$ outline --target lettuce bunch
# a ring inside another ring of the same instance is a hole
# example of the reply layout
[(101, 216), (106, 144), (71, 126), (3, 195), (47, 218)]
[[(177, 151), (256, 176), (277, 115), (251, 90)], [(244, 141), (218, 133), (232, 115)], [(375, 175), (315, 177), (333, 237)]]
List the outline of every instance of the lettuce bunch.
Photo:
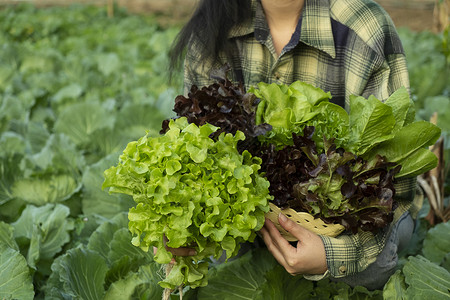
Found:
[(249, 91), (261, 99), (256, 112), (257, 124), (268, 123), (273, 129), (265, 135), (259, 137), (263, 147), (251, 153), (263, 159), (262, 169), (270, 183), (270, 191), (276, 205), (285, 208), (289, 207), (299, 211), (305, 211), (323, 220), (344, 225), (349, 230), (356, 232), (360, 229), (374, 232), (390, 223), (395, 205), (395, 182), (422, 174), (436, 166), (438, 158), (426, 147), (434, 144), (440, 135), (440, 128), (426, 121), (415, 121), (414, 105), (406, 89), (402, 88), (393, 93), (384, 103), (372, 96), (367, 99), (359, 96), (350, 97), (349, 112), (330, 101), (331, 95), (314, 86), (298, 81), (290, 85), (283, 85), (260, 83)]
[(247, 151), (237, 152), (237, 143), (245, 138), (244, 134), (238, 130), (235, 135), (228, 133), (222, 133), (214, 140), (209, 137), (219, 128), (209, 124), (198, 126), (189, 122), (183, 117), (168, 122), (168, 129), (163, 135), (156, 137), (143, 136), (137, 141), (130, 142), (120, 157), (119, 164), (106, 170), (103, 188), (109, 187), (109, 192), (131, 194), (137, 205), (129, 210), (129, 228), (133, 236), (132, 243), (147, 251), (152, 247), (157, 247), (155, 261), (162, 264), (170, 263), (173, 255), (166, 250), (164, 236), (167, 238), (167, 246), (175, 248), (188, 247), (197, 249), (197, 255), (188, 257), (176, 257), (176, 263), (170, 273), (159, 285), (168, 288), (174, 288), (183, 284), (195, 287), (207, 285), (206, 276), (208, 264), (205, 259), (211, 256), (220, 257), (225, 249), (227, 259), (237, 254), (240, 243), (253, 240), (264, 223), (264, 215), (268, 211), (269, 191), (269, 182), (259, 174), (261, 159), (253, 156)]
[(267, 123), (273, 126), (272, 131), (260, 140), (264, 143), (274, 144), (278, 149), (293, 144), (292, 134), (301, 134), (306, 125), (314, 127), (314, 133), (311, 138), (317, 146), (318, 154), (325, 150), (324, 144), (326, 140), (330, 140), (338, 147), (369, 160), (374, 158), (378, 155), (386, 157), (387, 161), (401, 165), (401, 169), (396, 178), (417, 176), (433, 168), (437, 163), (437, 157), (425, 147), (435, 144), (440, 135), (441, 131), (439, 127), (427, 121), (415, 121), (415, 111), (414, 104), (405, 88), (401, 88), (394, 92), (384, 103), (373, 96), (366, 99), (360, 96), (350, 96), (348, 112), (343, 108), (331, 102), (331, 95), (318, 88), (302, 82), (298, 81), (290, 85), (283, 85), (260, 83), (249, 91), (261, 99), (256, 112), (257, 124)]
[[(227, 74), (231, 69), (226, 63), (222, 68), (212, 71), (211, 76), (216, 82), (208, 86), (204, 86), (200, 88), (195, 85), (192, 86), (187, 96), (180, 95), (176, 96), (173, 110), (178, 117), (185, 117), (189, 123), (193, 123), (199, 126), (207, 124), (211, 124), (219, 128), (209, 137), (215, 139), (223, 132), (234, 134), (238, 131), (244, 132), (245, 140), (239, 141), (238, 146), (239, 152), (260, 146), (257, 137), (265, 134), (273, 128), (268, 123), (260, 123), (256, 126), (256, 120), (255, 113), (260, 100), (254, 94), (245, 92), (242, 84), (235, 85), (227, 78)], [(168, 128), (169, 119), (163, 121), (160, 133), (165, 133)]]

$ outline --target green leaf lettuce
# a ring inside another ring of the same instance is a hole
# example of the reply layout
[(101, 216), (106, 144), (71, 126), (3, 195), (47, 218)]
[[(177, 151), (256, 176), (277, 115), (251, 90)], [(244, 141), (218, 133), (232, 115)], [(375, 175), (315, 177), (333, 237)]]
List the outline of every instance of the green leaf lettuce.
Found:
[(173, 255), (165, 249), (165, 245), (175, 248), (182, 247), (191, 247), (197, 249), (197, 255), (188, 258), (176, 257), (177, 263), (161, 286), (173, 288), (183, 283), (194, 287), (206, 285), (207, 262), (203, 261), (210, 256), (219, 257), (224, 250), (228, 259), (238, 252), (240, 243), (248, 240), (252, 241), (264, 223), (264, 215), (268, 210), (268, 202), (270, 198), (268, 190), (269, 183), (259, 173), (261, 160), (245, 151), (241, 154), (236, 150), (237, 142), (244, 139), (244, 134), (238, 131), (235, 135), (229, 134), (221, 134), (216, 141), (209, 137), (218, 128), (208, 124), (199, 127), (193, 123), (189, 124), (185, 117), (170, 121), (168, 132), (158, 137), (144, 136), (137, 141), (129, 143), (119, 159), (119, 164), (106, 170), (103, 188), (109, 187), (110, 192), (132, 195), (136, 205), (129, 210), (129, 228), (133, 236), (132, 243), (146, 251), (152, 247), (157, 247), (155, 259), (158, 263), (169, 263)]

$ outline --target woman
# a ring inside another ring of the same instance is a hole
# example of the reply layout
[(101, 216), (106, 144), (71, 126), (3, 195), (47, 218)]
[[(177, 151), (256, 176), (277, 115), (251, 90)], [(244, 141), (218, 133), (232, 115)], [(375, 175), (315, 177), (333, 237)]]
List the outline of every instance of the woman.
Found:
[[(332, 102), (347, 108), (350, 95), (373, 96), (384, 101), (396, 90), (403, 86), (409, 89), (409, 83), (405, 57), (401, 43), (391, 19), (381, 7), (369, 0), (202, 0), (191, 19), (181, 31), (172, 51), (172, 71), (184, 54), (185, 92), (194, 84), (200, 87), (209, 85), (214, 81), (208, 77), (210, 71), (228, 63), (232, 69), (231, 80), (243, 83), (246, 89), (260, 82), (287, 84), (299, 80), (319, 87), (333, 96)], [(362, 285), (370, 289), (377, 289), (382, 287), (395, 270), (398, 251), (407, 244), (414, 228), (413, 218), (420, 203), (415, 204), (415, 178), (396, 184), (396, 200), (399, 204), (392, 225), (376, 235), (369, 232), (360, 232), (356, 234), (343, 234), (335, 238), (316, 235), (280, 215), (279, 223), (299, 240), (296, 248), (282, 237), (274, 225), (268, 219), (261, 231), (264, 242), (277, 261), (292, 275), (301, 274), (314, 281), (329, 276), (334, 280), (341, 280), (353, 286)], [(175, 255), (188, 255), (188, 249), (171, 249)]]

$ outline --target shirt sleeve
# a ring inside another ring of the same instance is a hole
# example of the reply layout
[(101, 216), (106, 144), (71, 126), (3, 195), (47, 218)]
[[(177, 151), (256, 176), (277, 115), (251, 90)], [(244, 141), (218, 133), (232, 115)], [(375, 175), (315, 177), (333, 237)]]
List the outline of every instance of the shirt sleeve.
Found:
[(323, 242), (325, 247), (326, 256), (328, 271), (332, 277), (337, 278), (355, 274), (364, 270), (369, 265), (374, 262), (381, 251), (385, 243), (387, 232), (385, 230), (375, 235), (370, 232), (365, 232), (361, 231), (356, 234), (344, 234), (334, 238), (326, 236), (321, 236)]
[[(305, 278), (311, 280), (319, 280), (328, 276), (339, 278), (358, 273), (364, 270), (375, 261), (377, 257), (381, 252), (385, 245), (387, 236), (391, 227), (389, 227), (376, 234), (365, 231), (360, 231), (355, 234), (342, 234), (336, 237), (320, 236), (323, 242), (325, 247), (327, 266), (328, 270), (323, 275), (306, 275)], [(394, 184), (396, 192), (395, 199), (398, 205), (394, 212), (394, 219), (390, 226), (394, 225), (400, 216), (411, 208), (414, 199), (416, 195), (415, 191), (417, 186), (415, 177), (400, 180)]]
[(384, 61), (377, 70), (374, 71), (368, 81), (362, 95), (367, 98), (372, 95), (381, 100), (384, 101), (393, 93), (401, 87), (405, 87), (409, 92), (410, 88), (409, 78), (405, 55), (401, 53), (396, 54), (391, 54), (386, 56)]

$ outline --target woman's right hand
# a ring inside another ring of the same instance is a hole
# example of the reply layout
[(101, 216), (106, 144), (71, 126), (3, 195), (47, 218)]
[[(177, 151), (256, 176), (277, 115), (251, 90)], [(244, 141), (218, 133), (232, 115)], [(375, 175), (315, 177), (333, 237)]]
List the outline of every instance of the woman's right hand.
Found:
[[(166, 245), (168, 240), (166, 236), (163, 237), (164, 243), (164, 245), (167, 251), (171, 252), (174, 256), (193, 256), (197, 254), (196, 250), (192, 248), (183, 247), (177, 248), (173, 248)], [(153, 252), (155, 256), (157, 249), (156, 247), (153, 247)], [(173, 257), (171, 263), (173, 263), (176, 261), (175, 260)]]

